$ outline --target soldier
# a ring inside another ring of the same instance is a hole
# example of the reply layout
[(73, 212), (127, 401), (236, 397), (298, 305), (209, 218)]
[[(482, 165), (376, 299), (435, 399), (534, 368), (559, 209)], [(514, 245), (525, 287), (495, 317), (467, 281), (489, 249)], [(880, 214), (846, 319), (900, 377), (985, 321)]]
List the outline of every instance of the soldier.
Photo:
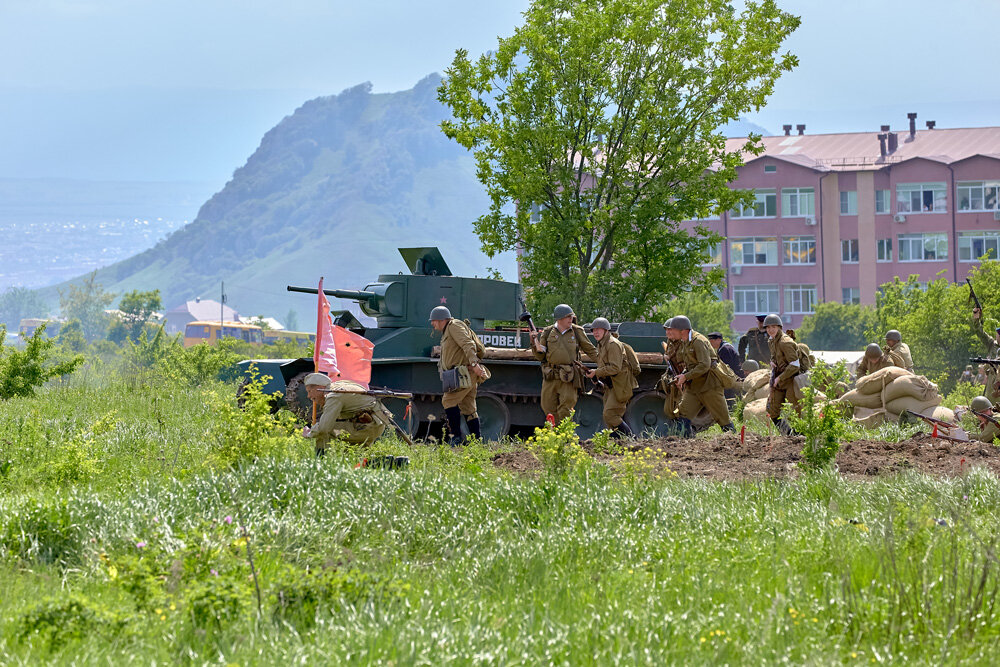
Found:
[(482, 437), (476, 402), (478, 385), (489, 378), (488, 370), (479, 362), (484, 349), (482, 343), (465, 322), (452, 318), (450, 311), (445, 305), (433, 308), (429, 319), (434, 330), (441, 333), (441, 351), (438, 364), (441, 372), (457, 369), (460, 379), (459, 388), (443, 393), (442, 404), (448, 424), (451, 446), (463, 445), (465, 439), (461, 431), (461, 417), (465, 417), (469, 433), (478, 438)]
[(738, 351), (741, 360), (752, 359), (763, 365), (769, 362), (770, 356), (768, 344), (768, 337), (764, 328), (764, 323), (765, 315), (757, 315), (757, 327), (749, 329), (745, 335), (740, 339)]
[(871, 343), (866, 349), (864, 356), (857, 366), (857, 372), (856, 377), (860, 378), (868, 374), (891, 366), (904, 367), (904, 362), (901, 356), (892, 350), (888, 350), (883, 351), (877, 343)]
[(901, 333), (897, 330), (890, 330), (885, 334), (886, 347), (893, 352), (900, 356), (903, 362), (903, 366), (907, 371), (913, 372), (914, 366), (910, 350), (907, 344), (901, 342)]
[[(977, 337), (986, 347), (986, 357), (992, 359), (1000, 358), (1000, 327), (996, 327), (995, 338), (991, 339), (984, 331), (982, 321), (982, 313), (980, 308), (973, 308), (973, 329)], [(995, 404), (1000, 404), (1000, 377), (998, 377), (998, 367), (994, 365), (988, 365), (986, 372), (985, 393), (987, 398)]]
[(613, 436), (617, 438), (623, 436), (630, 437), (634, 435), (630, 427), (623, 419), (626, 406), (638, 384), (632, 372), (624, 345), (612, 334), (610, 322), (605, 318), (596, 318), (591, 326), (593, 335), (597, 341), (597, 368), (587, 371), (587, 377), (603, 379), (605, 385), (603, 396), (603, 418), (607, 427), (613, 430)]
[(780, 417), (782, 406), (786, 400), (798, 411), (801, 409), (793, 389), (794, 377), (800, 373), (799, 349), (795, 341), (784, 335), (782, 328), (783, 324), (780, 316), (776, 314), (768, 314), (763, 322), (769, 339), (771, 375), (770, 386), (770, 394), (767, 406), (768, 416), (783, 435), (791, 435), (795, 433), (788, 423)]
[(676, 382), (676, 376), (684, 371), (678, 356), (680, 345), (679, 336), (673, 326), (673, 317), (663, 324), (667, 342), (663, 344), (664, 361), (668, 368), (659, 380), (659, 384), (665, 395), (664, 414), (668, 421), (674, 422), (679, 419), (678, 410), (681, 400), (681, 391)]
[[(732, 369), (737, 378), (741, 380), (745, 379), (745, 374), (741, 366), (739, 356), (737, 352), (730, 343), (726, 342), (720, 332), (711, 332), (707, 337), (713, 348), (716, 352), (720, 362), (724, 363)], [(727, 405), (730, 410), (735, 406), (737, 393), (737, 388), (724, 389), (724, 395), (726, 399)]]
[(324, 455), (330, 439), (339, 433), (346, 434), (350, 444), (372, 444), (391, 424), (391, 416), (378, 399), (367, 394), (364, 385), (348, 380), (339, 380), (332, 383), (330, 378), (320, 373), (312, 373), (306, 376), (304, 383), (308, 395), (321, 411), (321, 415), (316, 423), (303, 429), (303, 436), (315, 440), (316, 456)]
[(721, 383), (714, 367), (719, 363), (718, 356), (706, 337), (692, 329), (690, 321), (685, 315), (673, 317), (669, 331), (680, 343), (678, 356), (685, 370), (674, 380), (683, 392), (679, 413), (679, 428), (682, 436), (691, 437), (695, 434), (691, 420), (697, 416), (703, 407), (707, 409), (715, 421), (722, 427), (723, 431), (734, 431)]
[(994, 422), (981, 414), (974, 413), (984, 413), (996, 417), (993, 413), (993, 405), (987, 397), (983, 396), (976, 396), (970, 403), (970, 407), (978, 421), (980, 432), (976, 437), (976, 439), (986, 443), (993, 443), (996, 438), (1000, 436), (1000, 430)]
[(560, 304), (555, 307), (553, 314), (554, 323), (531, 337), (535, 357), (541, 364), (543, 379), (541, 394), (541, 406), (544, 413), (554, 415), (557, 422), (562, 422), (574, 409), (582, 386), (581, 351), (594, 363), (598, 363), (597, 349), (590, 341), (583, 328), (574, 323), (575, 316), (571, 307), (565, 304)]
[(958, 381), (958, 383), (963, 383), (974, 384), (975, 376), (973, 372), (973, 367), (971, 364), (966, 366), (963, 372)]

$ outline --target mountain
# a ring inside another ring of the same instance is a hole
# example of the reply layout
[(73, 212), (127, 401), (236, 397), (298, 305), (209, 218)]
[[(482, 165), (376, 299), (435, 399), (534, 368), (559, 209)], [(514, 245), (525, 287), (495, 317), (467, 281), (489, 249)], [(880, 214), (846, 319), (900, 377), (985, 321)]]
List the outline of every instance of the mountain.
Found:
[(722, 127), (722, 131), (726, 137), (732, 138), (737, 137), (747, 137), (751, 133), (755, 133), (764, 136), (773, 136), (771, 132), (757, 124), (750, 122), (745, 119), (731, 122)]
[[(161, 289), (166, 309), (195, 296), (216, 297), (224, 280), (229, 303), (243, 315), (266, 314), (282, 318), (290, 309), (309, 314), (315, 306), (311, 297), (285, 292), (286, 284), (313, 286), (325, 275), (325, 286), (358, 289), (381, 274), (407, 270), (395, 248), (409, 246), (438, 246), (455, 274), (485, 276), (488, 268), (496, 268), (508, 279), (516, 279), (515, 259), (509, 255), (492, 262), (481, 252), (470, 223), (488, 209), (488, 198), (476, 177), (473, 156), (443, 135), (438, 126), (449, 113), (435, 98), (440, 77), (431, 74), (411, 90), (375, 95), (367, 82), (333, 96), (311, 99), (265, 134), (258, 148), (227, 184), (201, 207), (195, 220), (145, 252), (98, 271), (98, 281), (111, 291)], [(51, 302), (57, 297), (55, 288), (44, 293)], [(299, 317), (302, 326), (312, 325), (309, 317)]]

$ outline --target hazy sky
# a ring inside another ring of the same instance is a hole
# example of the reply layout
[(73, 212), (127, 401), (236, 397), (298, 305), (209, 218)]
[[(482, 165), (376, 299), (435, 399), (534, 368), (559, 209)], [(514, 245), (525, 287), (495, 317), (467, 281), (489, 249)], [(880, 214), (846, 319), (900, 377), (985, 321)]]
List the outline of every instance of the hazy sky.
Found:
[[(497, 35), (508, 35), (518, 23), (528, 0), (491, 0), (482, 3), (452, 0), (342, 2), (327, 0), (0, 0), (0, 146), (8, 146), (8, 161), (0, 153), (0, 175), (77, 176), (89, 167), (97, 178), (217, 178), (243, 163), (266, 130), (304, 101), (370, 80), (377, 92), (407, 89), (428, 73), (445, 69), (458, 47), (477, 53), (494, 46)], [(965, 0), (949, 3), (927, 0), (789, 0), (779, 4), (804, 18), (802, 26), (787, 45), (802, 60), (799, 69), (782, 79), (768, 108), (747, 118), (777, 133), (782, 123), (807, 123), (810, 131), (871, 131), (884, 122), (903, 127), (907, 110), (947, 127), (1000, 123), (994, 34), (1000, 22), (1000, 0)], [(191, 151), (196, 146), (202, 168), (184, 171), (180, 150)], [(152, 119), (176, 98), (179, 112), (168, 122)], [(118, 151), (127, 151), (132, 140), (143, 159), (119, 157)], [(94, 145), (109, 145), (105, 163), (94, 159)], [(149, 164), (149, 154), (164, 151), (160, 165)], [(110, 137), (125, 126), (127, 138)], [(204, 110), (190, 99), (204, 99)]]

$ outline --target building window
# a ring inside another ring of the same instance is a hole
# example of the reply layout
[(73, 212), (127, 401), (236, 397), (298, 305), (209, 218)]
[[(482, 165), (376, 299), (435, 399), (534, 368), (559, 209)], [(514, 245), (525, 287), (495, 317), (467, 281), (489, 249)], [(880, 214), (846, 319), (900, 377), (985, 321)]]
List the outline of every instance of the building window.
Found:
[(850, 288), (842, 288), (842, 304), (860, 304), (860, 288), (856, 287), (852, 287)]
[(782, 198), (782, 217), (802, 217), (815, 215), (815, 199), (814, 188), (784, 188), (781, 190)]
[(730, 244), (732, 265), (777, 265), (777, 255), (778, 249), (776, 237), (750, 237), (731, 239)]
[(898, 239), (899, 262), (912, 262), (928, 260), (946, 260), (948, 256), (948, 247), (947, 236), (943, 233), (928, 233), (924, 234), (899, 234)]
[(842, 263), (857, 263), (859, 260), (859, 243), (858, 239), (841, 240), (842, 250)]
[(702, 263), (702, 266), (708, 267), (721, 265), (722, 256), (721, 243), (717, 243), (710, 246), (707, 252), (707, 261)]
[(530, 207), (529, 222), (532, 223), (538, 223), (541, 221), (540, 208), (539, 204), (533, 202)]
[(857, 191), (840, 191), (840, 215), (857, 215)]
[(813, 313), (815, 310), (816, 296), (816, 285), (785, 285), (785, 312), (790, 313)]
[(997, 259), (1000, 248), (1000, 232), (994, 231), (983, 231), (979, 232), (963, 232), (959, 234), (958, 242), (959, 246), (959, 261), (974, 262), (985, 255), (989, 255), (990, 259)]
[(875, 195), (875, 214), (886, 214), (890, 213), (891, 201), (890, 190), (876, 190)]
[(755, 285), (751, 286), (734, 286), (734, 297), (735, 313), (745, 314), (774, 313), (779, 312), (778, 295), (779, 291), (777, 285)]
[(892, 238), (877, 239), (877, 262), (892, 262)]
[(994, 211), (1000, 209), (1000, 202), (998, 196), (1000, 192), (1000, 182), (994, 181), (988, 182), (979, 181), (975, 182), (957, 182), (958, 207), (959, 211)]
[(900, 184), (896, 185), (897, 197), (897, 211), (910, 213), (929, 212), (946, 212), (946, 187), (944, 183), (918, 183), (914, 184)]
[(757, 218), (776, 217), (777, 196), (775, 190), (759, 189), (755, 191), (754, 204), (747, 206), (741, 204), (731, 211), (731, 217), (736, 218)]
[(784, 260), (784, 264), (797, 265), (810, 265), (816, 263), (816, 244), (814, 236), (803, 236), (799, 237), (785, 237), (783, 240)]
[(776, 165), (765, 165), (764, 168), (764, 173), (776, 173), (777, 169)]

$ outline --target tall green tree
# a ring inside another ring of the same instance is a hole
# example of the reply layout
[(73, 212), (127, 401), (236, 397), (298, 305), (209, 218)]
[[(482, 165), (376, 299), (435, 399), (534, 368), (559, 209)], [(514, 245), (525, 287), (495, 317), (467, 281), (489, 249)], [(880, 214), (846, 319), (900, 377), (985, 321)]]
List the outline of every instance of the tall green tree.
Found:
[(115, 294), (105, 291), (102, 285), (96, 281), (96, 270), (77, 284), (72, 284), (60, 291), (60, 310), (63, 317), (67, 319), (79, 319), (85, 337), (90, 341), (102, 337), (108, 328), (109, 318), (105, 312), (116, 296)]
[(496, 50), (471, 61), (467, 52), (459, 49), (439, 90), (439, 99), (451, 108), (454, 119), (441, 123), (444, 133), (475, 153), (479, 177), (491, 199), (491, 209), (474, 223), (486, 254), (519, 249), (523, 280), (540, 312), (556, 301), (568, 301), (587, 319), (598, 313), (618, 320), (644, 316), (682, 289), (707, 282), (701, 267), (719, 238), (702, 227), (691, 236), (676, 221), (703, 218), (749, 198), (728, 188), (746, 152), (760, 153), (759, 137), (752, 137), (731, 152), (718, 128), (763, 105), (779, 76), (798, 62), (792, 54), (779, 54), (782, 43), (800, 22), (770, 0), (746, 2), (740, 13), (726, 0), (533, 0), (512, 37), (500, 39)]
[(836, 302), (825, 302), (816, 305), (814, 314), (807, 315), (797, 331), (797, 339), (815, 350), (858, 351), (859, 356), (869, 342), (868, 334), (876, 328), (877, 318), (875, 307), (855, 304), (844, 304)]
[(17, 332), (21, 319), (28, 318), (43, 318), (47, 315), (48, 309), (45, 303), (34, 291), (21, 287), (9, 287), (0, 297), (0, 324), (6, 324), (9, 330)]
[(727, 300), (721, 300), (708, 290), (694, 290), (690, 292), (683, 293), (655, 310), (652, 319), (664, 322), (671, 317), (678, 315), (686, 315), (691, 321), (693, 327), (699, 332), (706, 335), (711, 332), (718, 331), (730, 342), (735, 339), (731, 327), (735, 309), (733, 301)]
[(121, 344), (126, 339), (136, 341), (144, 330), (152, 315), (163, 307), (159, 289), (150, 291), (142, 291), (134, 290), (127, 293), (122, 297), (118, 308), (121, 313), (120, 319), (109, 326), (108, 338)]

